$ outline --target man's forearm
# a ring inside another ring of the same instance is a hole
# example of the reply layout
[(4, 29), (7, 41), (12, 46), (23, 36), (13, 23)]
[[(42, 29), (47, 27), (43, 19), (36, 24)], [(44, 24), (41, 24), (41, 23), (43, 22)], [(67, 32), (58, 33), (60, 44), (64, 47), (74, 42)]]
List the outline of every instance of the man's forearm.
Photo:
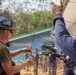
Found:
[(50, 56), (48, 55), (50, 54), (46, 52), (42, 52), (42, 55)]
[(21, 49), (13, 51), (10, 52), (10, 53), (12, 57), (16, 56), (22, 53), (24, 51)]

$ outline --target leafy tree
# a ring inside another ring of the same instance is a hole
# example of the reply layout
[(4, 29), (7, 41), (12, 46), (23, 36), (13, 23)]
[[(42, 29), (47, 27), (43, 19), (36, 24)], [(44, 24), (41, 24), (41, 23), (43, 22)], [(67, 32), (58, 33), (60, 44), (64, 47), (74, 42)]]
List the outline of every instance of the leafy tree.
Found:
[(2, 8), (2, 2), (6, 0), (0, 0), (0, 16), (9, 16), (9, 11), (7, 7), (4, 11)]
[[(27, 0), (25, 0), (21, 3), (18, 2), (20, 1), (16, 2), (16, 0), (4, 0), (0, 0), (1, 5), (2, 5), (2, 2), (1, 1), (7, 1), (8, 4), (4, 7), (6, 7), (4, 11), (2, 11), (4, 12), (0, 14), (3, 15), (7, 15), (11, 16), (14, 21), (15, 27), (16, 29), (14, 33), (14, 37), (16, 35), (26, 34), (25, 33), (33, 32), (37, 30), (40, 30), (44, 28), (48, 28), (51, 27), (53, 19), (53, 13), (52, 15), (51, 11), (46, 10), (46, 8), (44, 8), (48, 6), (47, 3), (50, 3), (46, 0), (38, 0), (38, 5), (37, 5), (39, 8), (39, 10), (29, 7), (27, 6), (32, 6), (33, 5), (32, 2), (31, 2)], [(33, 1), (37, 2), (34, 0), (33, 0)]]
[(48, 28), (51, 27), (53, 18), (53, 14), (49, 11), (37, 11), (33, 13), (25, 13), (21, 12), (16, 15), (15, 14), (11, 14), (11, 18), (12, 17), (14, 21), (16, 26), (15, 25), (16, 29), (14, 35), (19, 35), (24, 33), (33, 32), (37, 30), (40, 30), (44, 28)]

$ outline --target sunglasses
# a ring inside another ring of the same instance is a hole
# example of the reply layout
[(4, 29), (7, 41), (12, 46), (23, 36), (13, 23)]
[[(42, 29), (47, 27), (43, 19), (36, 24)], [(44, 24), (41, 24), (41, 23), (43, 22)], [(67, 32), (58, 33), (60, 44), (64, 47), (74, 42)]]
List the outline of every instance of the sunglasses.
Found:
[(13, 34), (13, 30), (9, 30), (11, 34), (12, 32)]

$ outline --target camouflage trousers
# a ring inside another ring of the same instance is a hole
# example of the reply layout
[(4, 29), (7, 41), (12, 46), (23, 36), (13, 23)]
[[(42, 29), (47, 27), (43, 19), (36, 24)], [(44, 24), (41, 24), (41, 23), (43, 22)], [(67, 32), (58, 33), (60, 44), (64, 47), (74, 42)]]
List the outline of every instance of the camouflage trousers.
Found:
[(33, 72), (34, 70), (34, 75), (38, 75), (38, 63), (35, 63), (34, 65), (34, 69)]
[(50, 66), (49, 69), (49, 75), (56, 75), (56, 68), (58, 67), (54, 66)]

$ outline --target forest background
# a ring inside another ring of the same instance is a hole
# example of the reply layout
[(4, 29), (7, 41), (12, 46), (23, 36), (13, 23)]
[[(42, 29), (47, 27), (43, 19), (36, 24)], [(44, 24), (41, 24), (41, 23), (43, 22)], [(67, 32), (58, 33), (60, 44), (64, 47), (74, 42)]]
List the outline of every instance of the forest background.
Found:
[(18, 36), (22, 34), (33, 32), (37, 31), (38, 30), (42, 30), (43, 29), (52, 27), (52, 23), (54, 15), (53, 14), (51, 11), (50, 6), (50, 0), (19, 0), (21, 1), (15, 0), (0, 0), (0, 16), (9, 16), (13, 19), (15, 28), (13, 36)]

